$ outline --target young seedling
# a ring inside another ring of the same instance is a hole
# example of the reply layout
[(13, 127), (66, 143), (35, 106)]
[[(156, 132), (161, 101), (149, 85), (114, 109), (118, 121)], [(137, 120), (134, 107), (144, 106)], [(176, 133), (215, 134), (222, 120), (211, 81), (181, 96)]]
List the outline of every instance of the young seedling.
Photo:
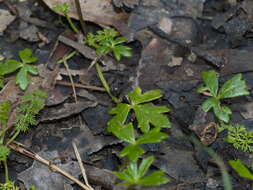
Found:
[[(239, 176), (253, 181), (253, 175), (252, 171), (251, 171), (239, 160), (230, 160), (229, 162), (230, 166), (234, 169)], [(251, 167), (253, 170), (253, 165)]]
[[(155, 106), (149, 103), (154, 100), (159, 99), (162, 95), (160, 90), (154, 90), (142, 93), (140, 88), (136, 88), (134, 91), (128, 94), (129, 104), (125, 103), (118, 104), (115, 108), (111, 109), (109, 113), (115, 115), (108, 123), (108, 131), (114, 134), (118, 138), (124, 141), (129, 144), (120, 152), (119, 157), (125, 157), (126, 155), (129, 160), (129, 164), (126, 169), (121, 172), (115, 172), (115, 175), (120, 179), (124, 181), (123, 185), (160, 185), (168, 182), (169, 181), (164, 175), (162, 171), (157, 171), (145, 177), (144, 176), (148, 170), (152, 163), (154, 159), (153, 157), (144, 158), (139, 167), (137, 163), (140, 156), (145, 153), (145, 150), (140, 146), (144, 144), (154, 143), (158, 143), (169, 137), (166, 133), (161, 132), (161, 128), (171, 128), (170, 122), (166, 116), (162, 114), (170, 111), (167, 106)], [(143, 134), (136, 135), (138, 130), (135, 130), (132, 122), (125, 124), (131, 110), (133, 110), (138, 124), (138, 127)]]
[(203, 102), (202, 107), (203, 111), (207, 112), (212, 109), (213, 109), (215, 116), (221, 121), (228, 123), (230, 119), (230, 114), (231, 116), (232, 112), (229, 107), (221, 105), (221, 100), (229, 98), (233, 98), (236, 97), (249, 95), (249, 90), (248, 92), (247, 87), (244, 80), (242, 80), (242, 74), (238, 74), (233, 77), (227, 81), (219, 88), (218, 75), (216, 72), (212, 71), (208, 72), (203, 72), (202, 74), (202, 78), (205, 85), (205, 86), (198, 89), (198, 92), (210, 96), (210, 97)]
[(121, 57), (130, 57), (132, 56), (131, 49), (130, 47), (122, 45), (124, 43), (128, 41), (123, 37), (118, 37), (119, 33), (116, 30), (112, 29), (105, 29), (99, 31), (95, 34), (89, 33), (87, 36), (87, 38), (86, 43), (90, 46), (96, 49), (97, 54), (102, 54), (104, 55), (110, 53), (111, 51), (116, 59), (116, 60), (120, 61), (121, 59)]
[[(88, 45), (96, 49), (97, 54), (104, 55), (108, 54), (112, 52), (116, 60), (120, 61), (122, 56), (123, 57), (132, 57), (131, 48), (123, 45), (122, 44), (128, 41), (123, 37), (118, 37), (119, 33), (116, 30), (112, 29), (105, 29), (100, 31), (99, 31), (95, 34), (89, 33), (85, 42)], [(109, 95), (115, 103), (119, 103), (119, 100), (114, 96), (112, 94), (109, 86), (98, 63), (99, 59), (92, 64), (95, 64), (98, 75), (99, 78), (102, 84)]]
[(253, 131), (247, 131), (245, 127), (241, 125), (237, 125), (233, 126), (229, 125), (222, 125), (221, 127), (222, 131), (223, 129), (227, 129), (228, 131), (227, 137), (224, 138), (225, 141), (233, 145), (236, 149), (240, 149), (245, 152), (248, 152), (253, 153)]
[[(23, 96), (20, 103), (17, 107), (16, 119), (14, 125), (12, 133), (7, 133), (8, 128), (7, 125), (10, 115), (11, 110), (11, 106), (9, 102), (5, 101), (0, 104), (0, 163), (3, 163), (5, 171), (5, 178), (6, 184), (0, 184), (0, 189), (12, 190), (16, 190), (17, 187), (14, 186), (14, 183), (9, 180), (8, 172), (7, 161), (10, 151), (8, 145), (14, 141), (21, 132), (26, 132), (31, 125), (35, 125), (37, 123), (36, 116), (43, 107), (44, 107), (47, 96), (45, 92), (37, 90)], [(10, 136), (6, 134), (14, 134)]]
[(154, 159), (153, 155), (142, 160), (142, 161), (139, 166), (137, 163), (138, 162), (132, 162), (128, 165), (126, 169), (121, 172), (114, 172), (115, 175), (120, 179), (124, 181), (123, 183), (119, 184), (120, 185), (124, 185), (129, 186), (133, 185), (152, 186), (157, 186), (168, 183), (169, 181), (169, 179), (168, 178), (164, 176), (164, 172), (161, 170), (155, 171), (152, 173), (148, 175), (146, 175), (150, 167), (154, 160)]
[(30, 65), (38, 60), (38, 59), (32, 55), (32, 50), (27, 48), (26, 49), (19, 51), (19, 56), (20, 60), (16, 60), (10, 59), (5, 61), (4, 63), (0, 63), (0, 78), (8, 74), (10, 74), (18, 70), (18, 72), (16, 76), (16, 84), (23, 90), (24, 90), (28, 87), (29, 81), (29, 74), (36, 75), (38, 75), (37, 67), (32, 65)]
[(66, 18), (71, 28), (75, 33), (79, 33), (79, 31), (72, 21), (71, 18), (70, 19), (68, 12), (69, 14), (69, 4), (65, 3), (61, 4), (60, 4), (53, 7), (54, 10), (62, 13)]

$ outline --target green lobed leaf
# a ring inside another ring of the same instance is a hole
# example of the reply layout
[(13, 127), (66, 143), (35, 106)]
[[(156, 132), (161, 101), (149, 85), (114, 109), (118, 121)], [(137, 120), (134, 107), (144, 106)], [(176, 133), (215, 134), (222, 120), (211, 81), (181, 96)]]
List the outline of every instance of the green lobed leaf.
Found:
[(139, 146), (138, 145), (134, 145), (130, 144), (129, 145), (123, 148), (123, 150), (121, 150), (120, 155), (120, 157), (128, 156), (129, 160), (133, 162), (135, 162), (141, 155), (145, 153), (145, 150)]
[(112, 48), (113, 53), (115, 57), (119, 62), (122, 56), (126, 57), (130, 57), (132, 56), (131, 49), (131, 48), (126, 46), (122, 46), (118, 45), (120, 46), (116, 46)]
[(148, 91), (142, 94), (142, 90), (140, 88), (136, 88), (134, 91), (128, 94), (128, 97), (132, 105), (135, 105), (143, 103), (152, 101), (158, 99), (162, 97), (162, 94), (160, 90), (154, 90)]
[(121, 59), (121, 52), (116, 48), (115, 48), (111, 51), (113, 51), (113, 54), (117, 61), (120, 61)]
[(227, 106), (222, 106), (218, 105), (218, 106), (213, 107), (215, 115), (216, 115), (218, 119), (226, 123), (228, 123), (230, 119), (230, 114), (231, 116), (232, 112)]
[(27, 48), (26, 48), (23, 50), (19, 51), (19, 56), (23, 63), (32, 63), (37, 61), (38, 60), (37, 57), (33, 56), (32, 54), (32, 50)]
[(164, 172), (160, 170), (158, 171), (156, 171), (147, 176), (140, 180), (139, 180), (138, 184), (140, 185), (149, 186), (158, 186), (168, 183), (170, 181), (165, 175), (164, 177)]
[(112, 128), (112, 131), (111, 132), (118, 138), (126, 142), (133, 144), (135, 144), (135, 133), (132, 123), (130, 123), (126, 125), (120, 125), (117, 127)]
[(209, 90), (209, 88), (205, 86), (203, 87), (201, 87), (197, 89), (197, 92), (200, 93), (204, 92)]
[(18, 61), (10, 59), (11, 60), (7, 60), (3, 63), (0, 63), (0, 75), (3, 75), (1, 76), (8, 74), (9, 74), (15, 71), (19, 68), (22, 67), (22, 63), (21, 63)]
[(127, 167), (125, 171), (126, 171), (126, 173), (130, 175), (131, 177), (132, 175), (132, 178), (135, 184), (138, 180), (138, 167), (137, 162), (130, 162), (130, 163)]
[(138, 169), (138, 177), (141, 178), (145, 175), (150, 167), (154, 160), (154, 156), (150, 156), (146, 158), (142, 160), (142, 161)]
[(19, 71), (16, 77), (16, 84), (18, 84), (21, 89), (24, 90), (28, 87), (29, 82), (28, 79), (28, 72), (26, 67), (22, 67)]
[(23, 66), (27, 68), (25, 69), (30, 73), (34, 75), (38, 75), (39, 74), (37, 68), (37, 67), (30, 65), (27, 65)]
[(158, 143), (165, 139), (169, 137), (166, 133), (160, 132), (160, 129), (158, 128), (154, 128), (156, 129), (153, 129), (141, 136), (137, 139), (137, 144), (145, 144), (154, 143)]
[(114, 115), (116, 115), (106, 124), (108, 125), (107, 129), (109, 132), (113, 132), (111, 131), (115, 129), (114, 128), (120, 127), (122, 124), (123, 126), (127, 118), (129, 112), (131, 108), (130, 105), (126, 104), (117, 104), (117, 106), (109, 111), (109, 114)]
[(100, 46), (102, 47), (98, 47), (96, 51), (97, 54), (105, 54), (109, 53), (110, 49), (110, 47), (106, 46)]
[[(127, 40), (123, 37), (117, 37), (117, 38), (113, 40), (113, 45), (116, 45), (127, 42)], [(125, 47), (126, 47), (126, 46), (125, 45)]]
[(133, 183), (134, 183), (131, 176), (130, 176), (125, 172), (113, 172), (114, 175), (118, 178), (124, 181), (127, 181), (131, 183), (126, 183), (123, 185), (129, 185)]
[(229, 80), (224, 83), (219, 92), (219, 98), (223, 99), (224, 98), (231, 98), (241, 96), (249, 95), (249, 90), (248, 92), (246, 84), (244, 80), (242, 80), (242, 74), (237, 74)]
[(161, 106), (145, 105), (135, 105), (133, 109), (134, 109), (136, 117), (138, 122), (138, 126), (141, 130), (143, 133), (147, 133), (150, 129), (150, 125), (151, 123), (154, 127), (161, 128), (170, 128), (171, 126), (170, 122), (166, 116), (161, 114), (164, 113), (169, 112), (169, 108), (165, 106)]
[(216, 97), (218, 92), (218, 74), (216, 72), (212, 71), (208, 72), (203, 72), (202, 74), (202, 78), (206, 86), (212, 95), (212, 96)]
[(211, 109), (215, 107), (219, 106), (220, 103), (219, 100), (218, 100), (215, 98), (212, 97), (207, 99), (202, 103), (202, 107), (201, 105), (203, 111), (206, 112), (207, 112)]
[(253, 175), (251, 171), (248, 171), (250, 170), (246, 167), (244, 165), (240, 160), (230, 160), (229, 163), (232, 168), (236, 171), (238, 175), (244, 178), (246, 178), (252, 180), (253, 180)]

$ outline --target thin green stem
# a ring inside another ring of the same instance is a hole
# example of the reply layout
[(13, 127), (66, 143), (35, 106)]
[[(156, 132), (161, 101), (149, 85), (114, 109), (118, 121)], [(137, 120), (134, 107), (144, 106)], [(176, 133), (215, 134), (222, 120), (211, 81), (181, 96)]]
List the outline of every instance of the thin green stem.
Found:
[(107, 92), (108, 94), (117, 105), (120, 101), (114, 96), (112, 94), (110, 90), (110, 88), (102, 72), (101, 68), (97, 62), (95, 65), (96, 66), (96, 70), (98, 74), (100, 80), (103, 86)]
[(79, 33), (79, 31), (74, 24), (71, 19), (68, 15), (65, 15), (70, 26), (75, 33)]
[(8, 183), (9, 181), (9, 175), (8, 170), (7, 161), (6, 160), (4, 161), (3, 162), (5, 173), (5, 182)]
[(13, 142), (20, 133), (20, 130), (17, 130), (11, 138), (7, 141), (6, 146), (7, 146)]
[[(65, 56), (64, 55), (64, 59), (67, 61), (76, 55), (77, 53), (78, 52), (74, 51), (70, 53)], [(64, 60), (62, 59), (61, 59), (56, 63), (60, 64), (64, 63)]]

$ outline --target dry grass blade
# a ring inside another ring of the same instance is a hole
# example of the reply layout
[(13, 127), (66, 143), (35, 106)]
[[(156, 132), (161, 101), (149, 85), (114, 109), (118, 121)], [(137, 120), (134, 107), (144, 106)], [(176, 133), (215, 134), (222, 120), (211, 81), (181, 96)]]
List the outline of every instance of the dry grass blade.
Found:
[(82, 162), (81, 157), (78, 151), (76, 144), (73, 142), (72, 141), (72, 145), (74, 149), (75, 154), (79, 164), (83, 177), (86, 184), (90, 189), (90, 190), (94, 190), (89, 184), (85, 170), (84, 166)]

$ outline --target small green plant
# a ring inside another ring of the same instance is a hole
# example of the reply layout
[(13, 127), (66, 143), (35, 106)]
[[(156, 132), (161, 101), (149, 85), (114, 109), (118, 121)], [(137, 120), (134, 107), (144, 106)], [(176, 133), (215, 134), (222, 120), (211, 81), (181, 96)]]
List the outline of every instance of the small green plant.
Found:
[(0, 183), (0, 190), (18, 190), (20, 189), (16, 186), (15, 186), (14, 182), (10, 181), (7, 182), (3, 184)]
[[(99, 31), (95, 34), (89, 33), (85, 42), (88, 45), (96, 49), (97, 54), (104, 55), (108, 54), (112, 52), (116, 60), (120, 61), (122, 56), (127, 57), (132, 57), (131, 48), (123, 45), (121, 44), (127, 42), (127, 40), (123, 37), (118, 37), (119, 33), (116, 30), (112, 29), (105, 29), (100, 31)], [(109, 86), (98, 63), (101, 60), (96, 60), (95, 64), (96, 66), (96, 70), (98, 74), (98, 76), (102, 84), (109, 95), (115, 103), (119, 103), (120, 101), (112, 94)]]
[[(166, 133), (161, 132), (161, 128), (171, 128), (170, 122), (166, 116), (162, 114), (168, 112), (169, 112), (169, 108), (165, 106), (155, 106), (149, 103), (154, 100), (159, 99), (162, 95), (160, 90), (153, 90), (146, 92), (142, 94), (141, 89), (137, 88), (132, 92), (127, 95), (130, 104), (124, 103), (118, 104), (115, 108), (111, 109), (109, 113), (115, 116), (108, 122), (108, 131), (114, 134), (118, 138), (124, 141), (129, 144), (120, 152), (119, 156), (123, 157), (127, 156), (129, 163), (125, 170), (119, 172), (115, 172), (115, 175), (120, 179), (124, 181), (123, 185), (160, 185), (168, 182), (169, 180), (164, 175), (163, 171), (157, 171), (145, 177), (144, 176), (148, 170), (155, 158), (151, 157), (144, 159), (138, 167), (138, 160), (141, 155), (145, 153), (145, 150), (140, 146), (143, 144), (158, 143), (169, 137)], [(138, 127), (143, 134), (138, 134), (134, 127), (133, 122), (125, 123), (132, 109), (135, 115), (138, 125)]]
[(65, 3), (61, 4), (59, 4), (54, 6), (53, 9), (54, 10), (62, 13), (66, 18), (70, 26), (75, 33), (79, 33), (79, 31), (76, 27), (71, 19), (68, 14), (69, 12), (69, 4)]
[(247, 131), (245, 127), (246, 126), (238, 125), (233, 126), (229, 125), (222, 125), (221, 128), (223, 129), (227, 129), (228, 131), (227, 137), (224, 138), (225, 141), (232, 144), (235, 148), (240, 149), (243, 151), (253, 153), (253, 131)]
[[(36, 121), (36, 116), (39, 112), (45, 105), (45, 100), (47, 97), (46, 93), (40, 90), (36, 90), (32, 92), (27, 94), (22, 97), (20, 102), (16, 109), (17, 109), (16, 118), (14, 125), (14, 128), (12, 128), (12, 132), (8, 133), (9, 128), (7, 124), (9, 119), (11, 110), (11, 106), (9, 102), (5, 101), (0, 104), (0, 163), (3, 163), (5, 170), (5, 178), (6, 182), (5, 184), (1, 184), (3, 188), (7, 188), (9, 190), (15, 190), (15, 188), (14, 183), (13, 183), (9, 180), (8, 173), (7, 161), (10, 150), (7, 146), (14, 141), (20, 133), (21, 132), (26, 132), (29, 128), (29, 126), (34, 125), (36, 124), (37, 120)], [(11, 136), (8, 135), (11, 134)]]
[[(232, 168), (236, 171), (239, 176), (253, 181), (253, 175), (252, 171), (251, 171), (239, 160), (230, 160), (229, 163)], [(251, 168), (253, 169), (253, 164)]]
[(97, 54), (107, 54), (111, 52), (112, 52), (116, 60), (120, 61), (122, 56), (126, 57), (130, 57), (132, 56), (131, 49), (130, 47), (122, 45), (124, 43), (128, 41), (123, 37), (120, 37), (118, 36), (119, 34), (116, 30), (112, 29), (104, 29), (99, 31), (95, 34), (89, 33), (87, 36), (87, 38), (86, 43), (90, 46), (96, 49)]
[(238, 74), (233, 77), (227, 81), (222, 85), (220, 89), (219, 88), (218, 75), (215, 71), (212, 71), (208, 72), (203, 72), (202, 74), (202, 78), (205, 85), (205, 86), (198, 89), (198, 93), (202, 93), (212, 97), (207, 99), (203, 102), (202, 107), (203, 111), (207, 112), (212, 109), (213, 109), (214, 113), (218, 119), (224, 122), (228, 123), (230, 119), (230, 114), (231, 116), (232, 112), (229, 107), (221, 105), (221, 100), (229, 98), (233, 98), (236, 97), (249, 95), (249, 90), (248, 92), (247, 87), (244, 80), (242, 80), (242, 74)]
[[(10, 74), (18, 70), (18, 72), (16, 76), (16, 84), (18, 84), (21, 89), (24, 90), (28, 87), (29, 81), (29, 74), (36, 75), (38, 74), (37, 67), (36, 67), (30, 64), (36, 62), (38, 59), (32, 55), (32, 50), (27, 48), (26, 49), (19, 51), (19, 55), (20, 61), (11, 59), (7, 60), (3, 63), (0, 64), (0, 78), (3, 78), (4, 75)], [(3, 82), (1, 82), (0, 81), (1, 84), (0, 85), (3, 86)], [(4, 80), (2, 80), (0, 79), (2, 81)]]
[(131, 162), (126, 168), (126, 169), (121, 172), (114, 172), (115, 175), (120, 179), (124, 181), (124, 183), (119, 184), (121, 185), (125, 185), (129, 186), (134, 185), (153, 186), (158, 186), (166, 183), (169, 182), (168, 177), (167, 179), (164, 175), (164, 172), (160, 170), (159, 171), (155, 171), (152, 173), (148, 175), (146, 175), (150, 167), (154, 160), (154, 158), (155, 157), (151, 156), (142, 160), (142, 161), (139, 166), (138, 166), (137, 162)]

